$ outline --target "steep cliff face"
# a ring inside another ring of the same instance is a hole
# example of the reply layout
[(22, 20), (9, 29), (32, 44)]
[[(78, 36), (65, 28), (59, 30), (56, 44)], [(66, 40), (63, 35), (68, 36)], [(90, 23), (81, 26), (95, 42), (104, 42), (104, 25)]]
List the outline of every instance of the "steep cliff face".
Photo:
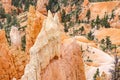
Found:
[(9, 53), (9, 48), (5, 35), (5, 31), (1, 30), (0, 31), (0, 80), (8, 80), (12, 78), (13, 76), (17, 76), (16, 73), (16, 71), (12, 62), (11, 55)]
[(22, 80), (57, 80), (67, 80), (65, 79), (74, 80), (85, 80), (84, 70), (83, 61), (82, 63), (81, 53), (79, 45), (76, 44), (74, 39), (62, 41), (61, 35), (63, 35), (62, 28), (58, 25), (60, 25), (57, 14), (56, 13), (53, 19), (53, 17), (50, 11), (49, 10), (47, 19), (44, 21), (43, 26), (36, 40), (34, 45), (31, 47), (30, 52), (30, 60), (29, 64), (26, 65), (25, 71), (23, 77), (22, 75)]
[(26, 33), (26, 51), (28, 52), (30, 48), (31, 48), (35, 41), (37, 36), (38, 36), (39, 31), (40, 32), (42, 25), (43, 21), (45, 18), (45, 16), (37, 11), (36, 12), (34, 6), (30, 6), (29, 11), (27, 16), (28, 16), (27, 24)]
[(5, 31), (4, 30), (0, 30), (0, 80), (11, 80), (13, 78), (19, 79), (21, 76), (22, 74), (23, 76), (24, 67), (26, 64), (28, 60), (28, 56), (29, 57), (26, 53), (16, 49), (17, 48), (11, 47), (9, 46), (7, 40), (5, 36)]

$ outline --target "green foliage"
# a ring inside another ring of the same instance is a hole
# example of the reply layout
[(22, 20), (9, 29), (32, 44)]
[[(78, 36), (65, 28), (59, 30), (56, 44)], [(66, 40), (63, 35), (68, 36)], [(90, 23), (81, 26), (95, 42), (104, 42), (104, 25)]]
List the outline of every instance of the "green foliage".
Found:
[(61, 16), (62, 22), (65, 22), (65, 16), (66, 14), (64, 9), (62, 9)]
[(18, 6), (18, 2), (19, 4), (18, 0), (12, 0), (12, 5), (16, 6), (17, 8)]
[(6, 14), (7, 24), (11, 24), (10, 23), (12, 19), (10, 14)]
[(90, 56), (88, 56), (86, 61), (89, 62), (94, 62), (88, 57)]
[(16, 16), (18, 16), (14, 13), (12, 14), (8, 14), (4, 15), (6, 16), (6, 23), (5, 21), (3, 25), (2, 23), (2, 27), (0, 27), (4, 29), (6, 34), (5, 34), (8, 42), (9, 44), (10, 45), (11, 45), (10, 34), (11, 27), (14, 26), (20, 27), (20, 25), (18, 21)]
[(104, 18), (100, 19), (99, 16), (100, 15), (97, 15), (96, 20), (92, 20), (91, 23), (91, 27), (94, 28), (96, 26), (98, 30), (100, 27), (110, 28), (110, 23), (108, 22), (108, 18), (109, 19), (107, 14), (105, 12)]
[(0, 4), (0, 18), (5, 18), (5, 11), (3, 7), (2, 8), (2, 4)]
[(106, 48), (109, 49), (111, 48), (112, 41), (111, 43), (110, 38), (108, 35), (106, 38)]
[(3, 27), (3, 25), (1, 21), (0, 23), (0, 29), (4, 28)]
[(105, 42), (105, 40), (103, 38), (101, 41), (101, 44), (104, 44)]
[(110, 71), (112, 75), (112, 76), (111, 80), (119, 80), (120, 78), (119, 74), (120, 76), (120, 64), (118, 56), (116, 55), (114, 59), (115, 63), (114, 61), (114, 70), (110, 70)]
[[(65, 32), (68, 32), (68, 30), (70, 27), (74, 27), (75, 25), (80, 23), (79, 16), (79, 15), (81, 11), (81, 5), (83, 0), (69, 0), (71, 1), (67, 0), (58, 0), (60, 7), (61, 18), (62, 20), (61, 21), (63, 24), (65, 28), (64, 27)], [(63, 6), (64, 6), (68, 7), (67, 6), (73, 7), (73, 5), (77, 8), (75, 9), (71, 9), (71, 11), (67, 13), (66, 12), (64, 8), (63, 10)], [(72, 31), (76, 33), (79, 31)], [(51, 1), (51, 3), (52, 3), (52, 2)]]
[(47, 7), (46, 5), (47, 10), (49, 10), (53, 13), (57, 12), (60, 8), (59, 4), (57, 0), (49, 0)]
[[(24, 11), (28, 11), (30, 5), (32, 5), (36, 6), (37, 0), (12, 0), (12, 5), (13, 5), (18, 8), (22, 8), (23, 9), (24, 7)], [(25, 5), (25, 7), (22, 6)]]
[(106, 13), (104, 17), (101, 21), (101, 25), (105, 27), (106, 28), (110, 28), (110, 25), (108, 21), (108, 15)]
[(98, 14), (95, 22), (95, 23), (97, 27), (98, 30), (100, 27), (100, 21), (101, 21), (99, 17), (99, 16)]
[(87, 39), (92, 40), (94, 40), (94, 35), (91, 34), (94, 34), (90, 31), (87, 35)]
[[(21, 43), (22, 49), (20, 50), (25, 51), (26, 47), (26, 35), (24, 35), (23, 37), (22, 35), (21, 41), (22, 45)], [(19, 27), (18, 30), (21, 31), (25, 31), (25, 28), (28, 26), (22, 26), (24, 27)]]
[(101, 47), (102, 51), (105, 51), (106, 50), (106, 46), (104, 45), (100, 45), (100, 49)]
[(29, 8), (29, 4), (30, 4), (28, 0), (26, 0), (25, 3), (24, 11), (27, 11)]
[(97, 80), (95, 79), (100, 76), (99, 68), (97, 68), (96, 72), (93, 77), (93, 80)]
[(64, 31), (67, 32), (68, 32), (68, 27), (66, 23), (64, 23)]
[(65, 6), (69, 5), (68, 4), (68, 0), (61, 0), (61, 3)]
[(84, 30), (84, 27), (83, 26), (80, 28), (79, 29), (81, 33), (81, 36)]
[(103, 39), (100, 41), (101, 45), (100, 46), (103, 51), (109, 50), (109, 51), (114, 49), (115, 50), (115, 54), (116, 52), (117, 47), (114, 43), (113, 45), (111, 41), (110, 42), (110, 37), (108, 36), (104, 39)]
[(89, 23), (89, 20), (91, 16), (89, 15), (91, 15), (90, 8), (87, 12), (86, 16)]
[(115, 15), (114, 14), (114, 10), (112, 10), (111, 19), (114, 19)]
[(95, 26), (95, 21), (93, 19), (91, 22), (91, 27), (94, 28)]
[(21, 38), (22, 44), (22, 50), (25, 51), (26, 47), (26, 36), (25, 35)]

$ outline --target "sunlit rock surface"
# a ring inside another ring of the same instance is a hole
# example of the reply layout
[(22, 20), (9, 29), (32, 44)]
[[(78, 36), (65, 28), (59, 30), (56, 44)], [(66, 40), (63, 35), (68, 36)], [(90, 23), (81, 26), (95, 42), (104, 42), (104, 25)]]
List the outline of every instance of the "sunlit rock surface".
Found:
[(0, 80), (11, 80), (13, 77), (17, 79), (21, 79), (20, 78), (23, 74), (24, 69), (29, 57), (25, 52), (19, 50), (15, 50), (17, 49), (13, 47), (9, 47), (7, 40), (5, 36), (5, 32), (4, 30), (0, 30)]
[[(96, 72), (96, 71), (98, 68), (101, 76), (103, 72), (105, 72), (106, 74), (106, 76), (107, 80), (111, 79), (111, 74), (110, 70), (114, 70), (114, 58), (106, 53), (96, 48), (92, 47), (87, 43), (82, 42), (78, 41), (76, 42), (81, 46), (83, 53), (83, 55), (82, 55), (85, 65), (85, 69), (86, 79), (89, 80), (93, 80), (93, 77)], [(86, 60), (91, 60), (90, 62)], [(88, 58), (89, 56), (89, 59)]]
[(37, 2), (37, 6), (36, 7), (37, 11), (38, 11), (43, 14), (47, 15), (46, 5), (47, 5), (49, 0), (38, 0)]
[(62, 38), (61, 39), (62, 32), (62, 28), (60, 28), (59, 24), (60, 24), (56, 13), (53, 19), (53, 17), (51, 13), (52, 12), (48, 12), (48, 16), (46, 20), (44, 21), (42, 29), (37, 38), (35, 44), (31, 47), (30, 52), (30, 60), (29, 64), (26, 65), (25, 71), (23, 77), (22, 75), (22, 80), (57, 80), (64, 80), (68, 79), (71, 80), (85, 80), (84, 69), (83, 63), (82, 61), (80, 48), (78, 44), (77, 45), (74, 39), (62, 41), (61, 42)]
[[(20, 47), (21, 43), (21, 35), (19, 31), (15, 27), (11, 29), (10, 36), (11, 41), (12, 43), (10, 47), (5, 36), (5, 32), (4, 30), (0, 30), (0, 80), (20, 80), (21, 76), (23, 80), (93, 80), (93, 77), (97, 69), (98, 67), (100, 72), (100, 77), (97, 78), (97, 80), (106, 80), (110, 80), (111, 76), (110, 70), (113, 70), (114, 66), (114, 60), (113, 56), (109, 55), (98, 48), (99, 43), (94, 42), (96, 41), (91, 41), (86, 38), (82, 36), (78, 36), (70, 38), (70, 36), (66, 36), (66, 35), (63, 31), (63, 27), (60, 23), (56, 14), (55, 14), (54, 18), (50, 12), (46, 20), (47, 13), (46, 8), (46, 4), (48, 4), (48, 0), (38, 0), (37, 4), (36, 9), (32, 6), (31, 5), (27, 15), (28, 17), (27, 23), (27, 27), (25, 31), (26, 33), (26, 50), (25, 52), (20, 49), (17, 49)], [(87, 0), (84, 0), (83, 6), (82, 7), (82, 11), (80, 15), (80, 19), (84, 19), (88, 10), (90, 9), (91, 11), (91, 19), (95, 19), (98, 14), (100, 18), (104, 16), (105, 12), (110, 14), (112, 10), (115, 9), (114, 14), (115, 12), (115, 17), (114, 19), (110, 21), (110, 26), (111, 24), (112, 28), (106, 29), (103, 28), (94, 32), (95, 37), (99, 41), (107, 36), (110, 36), (110, 40), (111, 40), (113, 44), (120, 45), (120, 30), (116, 28), (120, 28), (119, 13), (120, 15), (120, 2), (116, 1), (110, 2), (101, 2), (91, 3)], [(11, 0), (2, 0), (6, 13), (10, 13), (11, 11)], [(83, 25), (85, 29), (83, 33), (87, 34), (90, 30), (90, 25), (88, 24), (84, 24), (86, 25)], [(76, 5), (72, 7), (68, 6), (65, 9), (66, 13), (69, 13), (72, 9), (76, 9)], [(120, 56), (120, 46), (115, 50), (119, 53), (116, 55)], [(91, 61), (93, 62), (87, 62), (88, 56)], [(80, 27), (74, 27), (76, 29)], [(73, 29), (71, 27), (71, 33)], [(26, 11), (25, 14), (27, 13)], [(30, 59), (29, 57), (30, 54)]]
[(37, 36), (38, 36), (39, 31), (40, 32), (42, 25), (43, 21), (45, 18), (45, 16), (37, 11), (35, 10), (34, 6), (30, 6), (28, 14), (27, 26), (26, 31), (26, 50), (28, 53), (30, 48), (31, 48), (35, 41)]
[(17, 49), (21, 49), (21, 36), (20, 32), (17, 27), (13, 26), (12, 27), (10, 33), (11, 45), (17, 48)]
[(107, 28), (99, 30), (98, 30), (94, 32), (95, 37), (100, 41), (100, 40), (104, 39), (108, 36), (109, 36), (111, 41), (112, 41), (112, 44), (120, 45), (120, 38), (119, 33), (120, 35), (120, 29), (112, 28)]
[(12, 78), (14, 76), (16, 76), (16, 71), (14, 67), (11, 59), (11, 55), (9, 53), (9, 49), (6, 37), (5, 36), (5, 31), (4, 30), (0, 30), (0, 80), (8, 80)]
[(84, 7), (89, 5), (89, 0), (84, 0), (83, 5)]
[[(106, 2), (97, 2), (89, 3), (89, 5), (85, 5), (83, 9), (82, 7), (82, 11), (79, 17), (80, 20), (81, 18), (81, 20), (85, 18), (87, 13), (87, 9), (88, 11), (90, 8), (91, 15), (90, 19), (91, 17), (91, 21), (92, 19), (96, 19), (96, 18), (98, 14), (100, 18), (104, 17), (105, 13), (108, 14), (109, 14), (113, 11), (111, 10), (115, 10), (117, 7), (119, 10), (120, 6), (119, 7), (120, 2), (118, 1), (110, 1)], [(86, 2), (87, 4), (87, 0), (85, 0), (83, 4), (83, 6)]]
[(12, 8), (11, 5), (12, 7), (11, 2), (12, 4), (12, 0), (1, 0), (2, 2), (3, 8), (4, 8), (6, 13), (10, 13)]

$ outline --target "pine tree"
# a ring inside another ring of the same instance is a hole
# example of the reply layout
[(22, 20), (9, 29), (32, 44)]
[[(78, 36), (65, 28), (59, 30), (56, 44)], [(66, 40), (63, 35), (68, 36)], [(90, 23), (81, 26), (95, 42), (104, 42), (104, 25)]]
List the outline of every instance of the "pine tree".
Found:
[(100, 21), (100, 19), (98, 14), (95, 22), (95, 23), (97, 27), (97, 29), (101, 28), (99, 27)]
[(65, 22), (65, 16), (66, 14), (64, 9), (62, 9), (62, 14), (61, 12), (62, 17), (61, 15), (62, 21), (63, 22)]
[(109, 51), (111, 47), (112, 42), (111, 44), (110, 37), (108, 35), (106, 38), (106, 47)]
[(27, 11), (29, 8), (29, 0), (26, 0), (25, 3), (24, 11)]
[(94, 80), (96, 80), (96, 78), (100, 76), (99, 68), (97, 68), (96, 72), (93, 77)]
[(0, 4), (0, 18), (5, 18), (5, 11), (3, 7), (2, 8), (2, 4)]
[(91, 31), (87, 34), (87, 38), (90, 40), (94, 40), (94, 36), (92, 35), (93, 33)]
[(114, 19), (115, 15), (114, 14), (114, 10), (112, 10), (111, 19)]
[(80, 28), (79, 29), (81, 33), (80, 32), (81, 36), (83, 31), (84, 31), (84, 27), (83, 26)]
[(64, 23), (64, 31), (67, 32), (68, 32), (68, 28), (66, 23)]
[(91, 15), (90, 8), (87, 12), (86, 16), (89, 23), (90, 15)]
[(0, 29), (4, 28), (3, 27), (3, 25), (1, 21), (0, 23)]
[(46, 5), (47, 10), (49, 10), (53, 13), (57, 12), (60, 8), (59, 4), (57, 0), (49, 0), (47, 7)]
[(101, 41), (101, 44), (104, 44), (105, 42), (105, 40), (103, 38)]

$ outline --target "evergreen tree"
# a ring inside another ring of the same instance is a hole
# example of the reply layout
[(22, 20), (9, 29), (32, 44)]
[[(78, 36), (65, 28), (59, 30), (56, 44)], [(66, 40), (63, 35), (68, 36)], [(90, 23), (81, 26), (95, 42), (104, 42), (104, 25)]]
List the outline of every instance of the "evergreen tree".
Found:
[(114, 10), (112, 10), (111, 19), (114, 19), (115, 15), (114, 14)]
[(97, 68), (96, 72), (93, 77), (94, 80), (96, 80), (96, 78), (100, 76), (99, 68)]
[(90, 8), (87, 12), (86, 16), (89, 23), (90, 15), (91, 15)]
[(64, 9), (62, 9), (62, 14), (61, 12), (62, 17), (61, 15), (62, 21), (63, 22), (65, 22), (65, 16), (66, 14)]
[(87, 38), (90, 40), (94, 40), (94, 36), (92, 35), (93, 33), (91, 31), (87, 34)]
[(7, 24), (11, 24), (10, 23), (12, 19), (10, 14), (6, 14)]
[(117, 55), (116, 54), (114, 60), (115, 58), (114, 62), (115, 61), (114, 63), (115, 67), (114, 65), (114, 70), (110, 70), (111, 74), (112, 72), (112, 76), (111, 80), (119, 80), (120, 78), (119, 74), (120, 76), (120, 64), (119, 59)]
[(67, 32), (68, 32), (68, 27), (66, 23), (64, 23), (64, 31)]
[(95, 22), (98, 30), (100, 28), (99, 23), (100, 25), (100, 19), (98, 14)]
[(84, 27), (83, 26), (80, 28), (79, 29), (81, 33), (81, 36), (83, 31), (84, 31)]
[(3, 7), (2, 8), (2, 4), (0, 4), (0, 18), (5, 18), (5, 11)]
[(104, 44), (105, 42), (105, 40), (103, 38), (101, 41), (101, 44)]
[(91, 27), (94, 28), (95, 27), (95, 23), (93, 19), (91, 22)]
[(47, 10), (49, 10), (53, 13), (57, 12), (60, 8), (59, 4), (57, 0), (49, 0), (47, 7), (46, 5)]
[(21, 38), (22, 46), (22, 50), (25, 51), (26, 47), (26, 36), (25, 35)]
[(27, 11), (29, 8), (29, 0), (25, 0), (25, 4), (24, 11)]
[(103, 16), (105, 17), (101, 20), (101, 25), (106, 28), (110, 28), (110, 23), (108, 21), (108, 15), (104, 14), (107, 16)]
[(4, 28), (3, 27), (3, 25), (1, 21), (0, 23), (0, 29)]
[(106, 38), (106, 48), (110, 50), (111, 46), (112, 42), (111, 44), (110, 37), (108, 35)]

